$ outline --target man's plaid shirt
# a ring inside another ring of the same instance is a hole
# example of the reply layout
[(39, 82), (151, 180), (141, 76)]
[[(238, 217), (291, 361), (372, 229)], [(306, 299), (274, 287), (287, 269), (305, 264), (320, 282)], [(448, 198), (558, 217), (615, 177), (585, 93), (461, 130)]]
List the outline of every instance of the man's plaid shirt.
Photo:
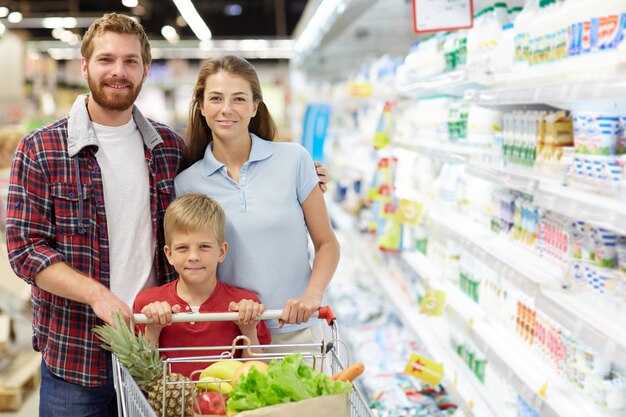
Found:
[[(34, 280), (37, 274), (50, 265), (60, 261), (109, 287), (109, 254), (102, 177), (95, 155), (98, 148), (86, 107), (87, 96), (79, 96), (67, 117), (30, 133), (20, 143), (12, 165), (8, 199), (6, 235), (10, 262), (16, 274), (32, 286), (33, 348), (41, 352), (48, 367), (56, 375), (68, 381), (85, 386), (99, 386), (106, 382), (107, 352), (102, 349), (92, 330), (96, 325), (104, 324), (96, 316), (90, 306), (51, 294), (37, 287)], [(173, 180), (180, 167), (184, 145), (182, 139), (169, 127), (147, 119), (134, 107), (133, 117), (144, 139), (145, 156), (150, 178), (150, 197), (153, 231), (157, 243), (156, 272), (159, 285), (172, 280), (176, 274), (163, 256), (164, 238), (162, 228), (164, 212), (172, 198)]]

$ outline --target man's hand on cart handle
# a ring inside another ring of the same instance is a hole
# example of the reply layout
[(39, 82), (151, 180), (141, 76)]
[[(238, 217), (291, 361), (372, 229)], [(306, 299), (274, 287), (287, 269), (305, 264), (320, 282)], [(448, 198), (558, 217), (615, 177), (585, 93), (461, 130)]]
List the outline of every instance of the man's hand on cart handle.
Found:
[[(239, 320), (239, 312), (199, 313), (191, 312), (189, 313), (180, 313), (172, 314), (172, 322), (190, 322), (213, 321), (235, 321)], [(326, 320), (330, 326), (336, 317), (329, 306), (323, 306), (318, 309), (318, 311), (312, 314), (311, 318), (316, 318)], [(262, 320), (275, 320), (280, 318), (282, 314), (282, 310), (267, 310), (257, 319)], [(140, 324), (149, 324), (152, 322), (143, 314), (134, 314), (134, 322)]]

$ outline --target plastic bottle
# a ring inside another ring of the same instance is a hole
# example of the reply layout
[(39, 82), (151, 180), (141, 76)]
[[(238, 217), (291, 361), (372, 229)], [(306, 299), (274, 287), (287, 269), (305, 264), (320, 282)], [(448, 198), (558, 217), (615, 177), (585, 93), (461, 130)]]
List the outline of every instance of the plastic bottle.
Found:
[(511, 22), (509, 19), (507, 5), (505, 2), (496, 2), (493, 6), (493, 11), (495, 19), (499, 26), (499, 28)]

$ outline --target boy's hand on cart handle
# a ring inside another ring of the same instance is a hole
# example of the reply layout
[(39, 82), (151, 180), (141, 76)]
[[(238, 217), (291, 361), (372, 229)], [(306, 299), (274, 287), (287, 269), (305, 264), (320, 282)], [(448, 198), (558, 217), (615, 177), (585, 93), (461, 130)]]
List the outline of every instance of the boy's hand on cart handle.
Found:
[(173, 322), (172, 315), (180, 312), (181, 308), (180, 305), (176, 304), (172, 306), (167, 302), (157, 301), (146, 305), (142, 308), (141, 313), (145, 315), (149, 321), (148, 325), (155, 325), (163, 327), (169, 325)]
[[(195, 322), (218, 321), (239, 321), (239, 312), (229, 311), (227, 312), (199, 313), (189, 312), (178, 313), (172, 314), (172, 322)], [(327, 321), (330, 326), (335, 319), (335, 317), (330, 306), (323, 306), (313, 312), (311, 318), (318, 318)], [(283, 310), (276, 309), (265, 310), (258, 319), (261, 320), (279, 320), (283, 315)], [(142, 313), (132, 315), (136, 324), (152, 324), (149, 318)]]
[(342, 381), (351, 382), (364, 372), (365, 368), (363, 363), (359, 362), (356, 362), (343, 370), (336, 373), (330, 376), (329, 379), (336, 381)]
[(252, 324), (256, 325), (265, 310), (265, 306), (253, 300), (243, 299), (238, 302), (230, 302), (229, 307), (229, 311), (239, 313), (238, 322), (244, 325)]

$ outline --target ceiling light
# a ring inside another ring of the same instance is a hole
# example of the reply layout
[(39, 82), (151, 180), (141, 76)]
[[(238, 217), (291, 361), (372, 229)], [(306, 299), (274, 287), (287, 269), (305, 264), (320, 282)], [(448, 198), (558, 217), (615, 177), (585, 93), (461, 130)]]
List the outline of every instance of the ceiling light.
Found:
[(242, 14), (242, 9), (241, 5), (237, 4), (229, 4), (225, 6), (224, 10), (224, 14), (228, 16), (238, 16)]
[(60, 40), (67, 43), (69, 43), (70, 42), (74, 34), (70, 31), (69, 30), (65, 30), (61, 33)]
[(124, 6), (130, 8), (136, 7), (138, 4), (138, 0), (122, 0), (123, 7)]
[(2, 18), (6, 17), (9, 13), (9, 9), (6, 7), (2, 6), (1, 8), (0, 6), (0, 18)]
[(162, 27), (161, 32), (162, 36), (171, 43), (175, 43), (179, 41), (181, 39), (180, 38), (175, 28), (169, 25), (166, 25)]
[(67, 28), (73, 28), (77, 27), (78, 23), (77, 19), (72, 17), (64, 17), (66, 18), (58, 17), (47, 17), (42, 19), (42, 27), (47, 28), (53, 29), (58, 27)]
[(320, 4), (296, 41), (295, 48), (295, 53), (301, 53), (315, 49), (320, 44), (322, 38), (339, 15), (345, 11), (348, 4), (353, 0), (323, 0)]
[(210, 39), (212, 35), (210, 30), (195, 8), (191, 0), (173, 0), (179, 12), (188, 24), (198, 39), (203, 40)]
[(7, 20), (8, 22), (13, 23), (17, 23), (21, 22), (23, 17), (21, 13), (16, 11), (17, 12), (12, 12), (8, 15)]
[(199, 48), (204, 51), (208, 51), (214, 48), (214, 42), (211, 40), (203, 40), (199, 42)]
[(61, 27), (57, 27), (52, 30), (52, 34), (53, 38), (58, 39), (60, 39), (62, 34), (65, 30)]

